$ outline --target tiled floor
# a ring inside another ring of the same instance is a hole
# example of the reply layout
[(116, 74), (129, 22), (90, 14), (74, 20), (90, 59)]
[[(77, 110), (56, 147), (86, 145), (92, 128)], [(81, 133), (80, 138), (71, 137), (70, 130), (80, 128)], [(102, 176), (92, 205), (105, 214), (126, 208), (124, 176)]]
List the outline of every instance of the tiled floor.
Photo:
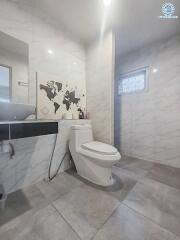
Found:
[(9, 195), (6, 210), (0, 213), (0, 240), (103, 240), (180, 240), (180, 169), (178, 169), (131, 158), (124, 158), (117, 166), (113, 167), (113, 173), (117, 183), (112, 187), (104, 188), (98, 187), (83, 180), (72, 172), (60, 174), (53, 182), (42, 182), (28, 188)]

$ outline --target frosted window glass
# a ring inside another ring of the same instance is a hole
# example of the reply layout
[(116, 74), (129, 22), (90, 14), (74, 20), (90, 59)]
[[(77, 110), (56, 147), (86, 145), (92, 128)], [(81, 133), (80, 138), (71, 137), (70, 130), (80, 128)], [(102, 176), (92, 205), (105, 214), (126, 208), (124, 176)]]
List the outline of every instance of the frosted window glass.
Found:
[(147, 70), (140, 71), (133, 74), (128, 74), (121, 78), (119, 82), (119, 88), (118, 90), (119, 94), (126, 93), (130, 93), (138, 91), (141, 91), (145, 89), (146, 71)]
[(8, 67), (0, 66), (0, 101), (5, 102), (9, 102), (10, 100), (10, 90), (9, 92), (10, 84), (10, 69)]

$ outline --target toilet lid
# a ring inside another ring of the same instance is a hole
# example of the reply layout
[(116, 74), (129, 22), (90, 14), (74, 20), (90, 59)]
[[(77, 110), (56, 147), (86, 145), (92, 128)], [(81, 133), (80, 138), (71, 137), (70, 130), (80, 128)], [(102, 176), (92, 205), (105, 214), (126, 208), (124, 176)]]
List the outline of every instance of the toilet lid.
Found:
[(117, 153), (117, 149), (114, 147), (110, 145), (102, 143), (97, 141), (92, 141), (94, 142), (89, 142), (82, 145), (82, 149), (83, 147), (84, 149), (96, 152), (100, 154), (111, 155), (113, 155)]

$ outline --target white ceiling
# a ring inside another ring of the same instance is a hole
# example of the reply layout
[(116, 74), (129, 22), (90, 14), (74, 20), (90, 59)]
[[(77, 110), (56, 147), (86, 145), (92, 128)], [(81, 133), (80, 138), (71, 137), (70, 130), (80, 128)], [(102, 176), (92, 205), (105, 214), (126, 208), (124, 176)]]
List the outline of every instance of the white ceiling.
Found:
[[(118, 0), (123, 3), (119, 7), (116, 12), (120, 9), (121, 13), (116, 13), (116, 21), (114, 18), (114, 23), (116, 27), (116, 45), (118, 54), (122, 55), (148, 44), (162, 39), (168, 38), (176, 34), (180, 33), (180, 0), (136, 0)], [(176, 8), (175, 15), (179, 15), (179, 19), (159, 19), (158, 16), (163, 15), (161, 12), (161, 7), (163, 2), (171, 2), (175, 4)]]
[[(163, 20), (158, 18), (159, 15), (162, 15), (161, 10), (161, 4), (167, 1), (161, 0), (112, 0), (112, 5), (108, 13), (106, 11), (106, 28), (114, 28), (116, 35), (116, 46), (119, 54), (124, 54), (149, 43), (165, 38), (169, 37), (180, 32), (180, 0), (168, 0), (176, 5), (176, 15), (179, 15), (179, 20), (175, 19)], [(56, 20), (56, 22), (62, 25), (77, 38), (85, 44), (87, 44), (100, 35), (103, 22), (103, 17), (105, 13), (105, 10), (102, 3), (103, 0), (15, 0), (13, 1), (27, 2), (32, 4)]]
[(23, 42), (18, 39), (15, 38), (0, 31), (0, 49), (2, 49), (6, 50), (10, 52), (12, 52), (20, 56), (26, 58), (24, 59), (28, 59), (28, 55), (29, 47), (27, 43)]

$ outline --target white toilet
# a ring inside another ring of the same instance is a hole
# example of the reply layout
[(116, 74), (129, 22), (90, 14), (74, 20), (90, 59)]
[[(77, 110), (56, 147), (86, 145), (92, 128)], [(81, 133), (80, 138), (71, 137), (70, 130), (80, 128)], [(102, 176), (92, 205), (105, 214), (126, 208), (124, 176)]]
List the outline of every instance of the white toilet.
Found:
[(74, 125), (71, 129), (70, 139), (69, 144), (70, 151), (76, 167), (78, 174), (82, 177), (96, 184), (103, 186), (109, 186), (113, 184), (112, 171), (112, 166), (120, 160), (121, 156), (117, 149), (110, 145), (99, 142), (93, 140), (92, 129), (91, 125)]

